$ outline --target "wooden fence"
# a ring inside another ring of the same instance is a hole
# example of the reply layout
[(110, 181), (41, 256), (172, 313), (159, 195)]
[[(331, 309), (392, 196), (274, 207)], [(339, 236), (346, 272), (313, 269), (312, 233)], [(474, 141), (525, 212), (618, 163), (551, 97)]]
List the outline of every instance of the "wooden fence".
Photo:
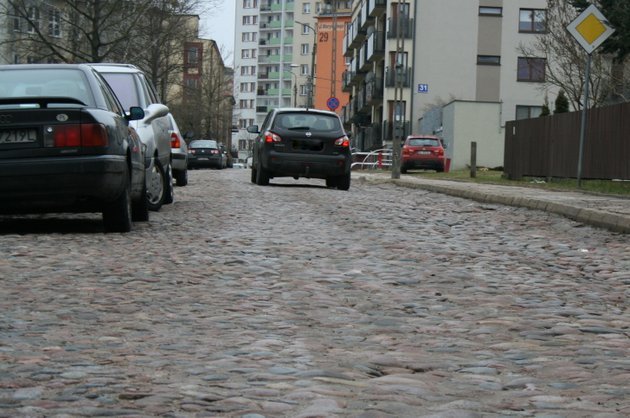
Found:
[[(531, 119), (506, 122), (505, 139), (504, 172), (509, 179), (516, 179), (526, 176), (552, 178), (577, 178), (577, 173), (582, 112), (572, 112)], [(583, 154), (581, 178), (586, 179), (615, 179), (630, 180), (630, 102), (601, 108), (590, 109), (587, 113), (587, 118)]]

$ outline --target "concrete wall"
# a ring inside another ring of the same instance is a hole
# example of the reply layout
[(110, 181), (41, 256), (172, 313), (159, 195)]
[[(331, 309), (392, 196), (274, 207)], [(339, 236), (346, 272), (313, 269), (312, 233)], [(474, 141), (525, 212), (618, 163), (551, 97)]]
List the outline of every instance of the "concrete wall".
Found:
[(443, 107), (443, 138), (447, 147), (446, 152), (447, 158), (451, 159), (451, 169), (464, 169), (470, 165), (470, 156), (471, 142), (475, 141), (477, 145), (477, 167), (494, 167), (503, 166), (504, 150), (504, 129), (500, 128), (501, 104), (497, 102), (480, 102), (454, 101)]

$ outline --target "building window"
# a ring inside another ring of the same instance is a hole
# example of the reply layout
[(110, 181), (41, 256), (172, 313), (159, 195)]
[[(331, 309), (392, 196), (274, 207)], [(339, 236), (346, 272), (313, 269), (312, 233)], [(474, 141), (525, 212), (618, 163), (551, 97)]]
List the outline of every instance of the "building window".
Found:
[(546, 17), (547, 11), (543, 9), (520, 9), (519, 20), (519, 32), (524, 33), (546, 33)]
[(246, 49), (243, 49), (241, 52), (241, 58), (244, 59), (249, 59), (250, 57), (250, 50)]
[(305, 35), (311, 34), (310, 33), (310, 28), (308, 26), (304, 25), (302, 25), (302, 31), (301, 33)]
[(188, 65), (193, 66), (194, 66), (198, 65), (199, 59), (199, 52), (198, 48), (194, 47), (192, 47), (187, 49), (187, 61)]
[(545, 70), (546, 60), (543, 58), (519, 57), (518, 60), (517, 81), (534, 82), (541, 82), (545, 80)]
[(257, 0), (243, 0), (243, 8), (245, 9), (252, 8), (256, 8), (257, 6)]
[(28, 19), (29, 19), (27, 32), (31, 33), (35, 33), (39, 31), (40, 25), (40, 12), (38, 8), (36, 7), (29, 7), (28, 10)]
[(61, 21), (61, 11), (54, 9), (50, 11), (49, 22), (49, 35), (55, 37), (61, 37), (61, 31), (60, 27)]
[(307, 96), (309, 93), (309, 85), (307, 84), (308, 85), (301, 84), (300, 87), (300, 96)]
[(478, 55), (477, 58), (477, 65), (500, 65), (500, 56), (482, 55)]
[(310, 2), (306, 2), (304, 3), (303, 4), (303, 9), (302, 7), (303, 14), (310, 14), (311, 12), (311, 6)]
[(492, 7), (480, 6), (479, 9), (479, 15), (482, 16), (498, 16), (498, 17), (502, 16), (502, 7)]
[(516, 120), (536, 118), (540, 116), (542, 112), (542, 106), (528, 106), (516, 105)]
[(303, 75), (310, 75), (309, 69), (309, 65), (307, 64), (301, 64), (300, 67), (300, 74)]
[(310, 44), (301, 44), (301, 54), (304, 55), (308, 55), (310, 50), (309, 45)]

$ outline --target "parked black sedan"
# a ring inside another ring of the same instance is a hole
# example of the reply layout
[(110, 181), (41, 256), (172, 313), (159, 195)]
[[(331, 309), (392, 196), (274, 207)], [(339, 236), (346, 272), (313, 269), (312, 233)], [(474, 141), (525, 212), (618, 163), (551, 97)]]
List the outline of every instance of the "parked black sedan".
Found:
[(78, 64), (37, 64), (33, 65), (0, 65), (0, 213), (11, 214), (65, 212), (102, 212), (105, 230), (109, 232), (126, 232), (132, 229), (132, 221), (148, 221), (148, 210), (142, 145), (136, 133), (127, 125), (130, 120), (141, 119), (144, 115), (143, 109), (133, 107), (126, 112), (103, 78), (89, 66)]
[(188, 168), (209, 167), (213, 167), (219, 169), (224, 169), (227, 165), (227, 154), (221, 148), (217, 141), (206, 139), (192, 140), (188, 147)]

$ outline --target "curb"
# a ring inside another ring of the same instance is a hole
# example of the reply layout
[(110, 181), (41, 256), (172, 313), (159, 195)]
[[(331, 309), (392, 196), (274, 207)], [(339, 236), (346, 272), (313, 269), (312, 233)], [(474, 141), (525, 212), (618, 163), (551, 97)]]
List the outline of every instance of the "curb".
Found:
[(589, 225), (620, 233), (630, 233), (630, 216), (560, 203), (542, 198), (538, 199), (527, 197), (497, 193), (476, 191), (470, 188), (463, 188), (456, 185), (450, 186), (411, 182), (400, 179), (387, 179), (380, 177), (375, 181), (365, 176), (360, 176), (369, 182), (378, 183), (388, 182), (401, 187), (428, 190), (430, 191), (473, 200), (481, 202), (506, 205), (544, 211), (556, 214)]

